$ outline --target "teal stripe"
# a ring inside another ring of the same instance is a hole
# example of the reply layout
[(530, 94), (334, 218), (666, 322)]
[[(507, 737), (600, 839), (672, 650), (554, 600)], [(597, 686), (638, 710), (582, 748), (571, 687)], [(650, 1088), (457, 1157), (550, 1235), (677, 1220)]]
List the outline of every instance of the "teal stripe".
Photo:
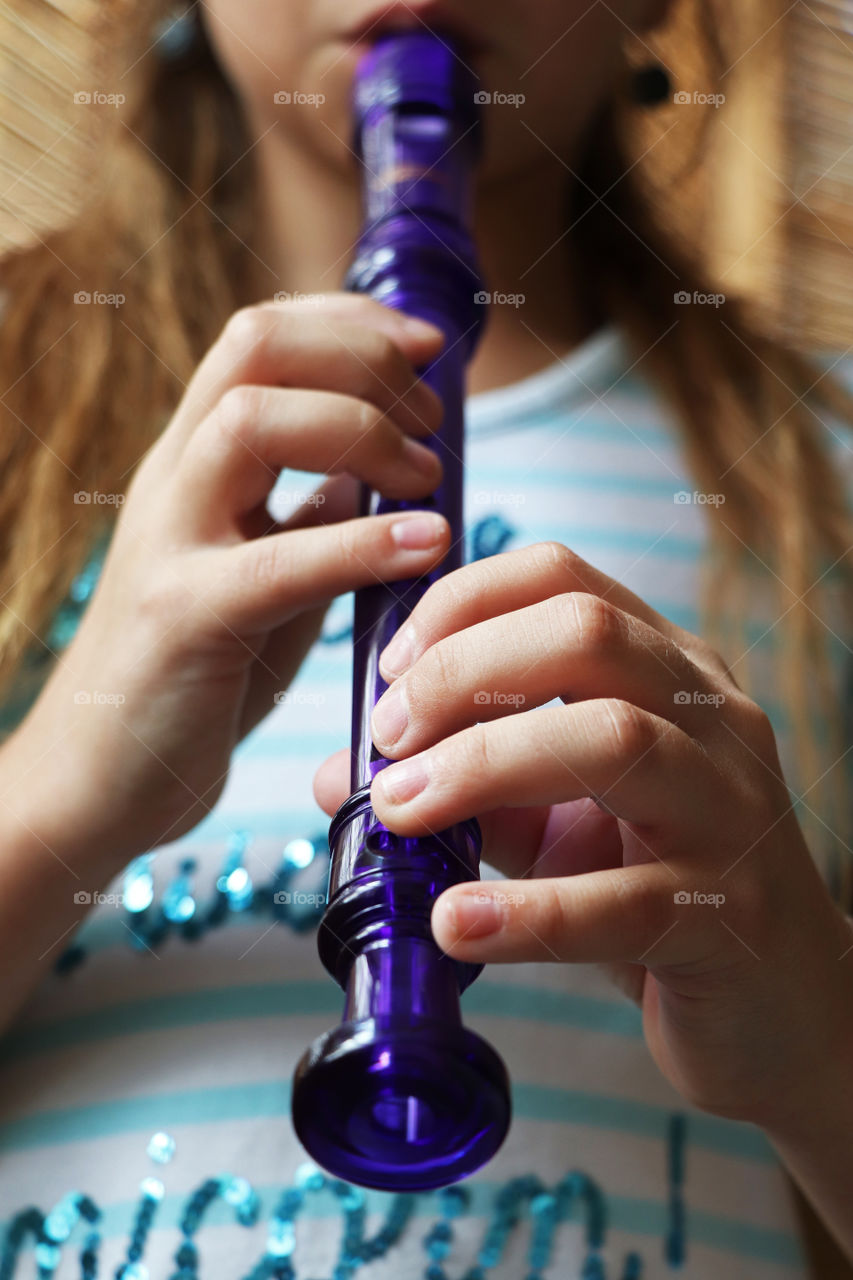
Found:
[[(796, 1237), (789, 1233), (744, 1222), (728, 1217), (693, 1210), (688, 1213), (689, 1244), (700, 1245), (759, 1261), (784, 1266), (802, 1266), (802, 1251)], [(611, 1231), (644, 1236), (658, 1240), (664, 1235), (668, 1222), (667, 1208), (659, 1202), (633, 1197), (607, 1195), (606, 1199), (608, 1224)], [(104, 1239), (115, 1239), (131, 1235), (139, 1203), (124, 1201), (99, 1206), (103, 1214), (98, 1228)], [(495, 1198), (505, 1184), (494, 1181), (475, 1180), (465, 1183), (471, 1198), (466, 1220), (475, 1217), (488, 1219), (493, 1212)], [(340, 1202), (328, 1190), (308, 1195), (299, 1219), (341, 1222)], [(158, 1206), (153, 1230), (178, 1230), (187, 1202), (187, 1195), (166, 1194)], [(268, 1221), (285, 1185), (254, 1185), (260, 1201), (260, 1221)], [(235, 1225), (234, 1210), (217, 1198), (205, 1213), (204, 1227)], [(433, 1193), (415, 1197), (415, 1218), (426, 1219), (439, 1216), (439, 1206)], [(390, 1194), (365, 1190), (367, 1214), (385, 1215), (389, 1206)], [(0, 1223), (0, 1229), (5, 1233), (9, 1221)], [(204, 1252), (204, 1235), (198, 1240)], [(248, 1252), (244, 1268), (251, 1264)], [(526, 1229), (522, 1220), (519, 1228), (523, 1233)]]
[[(290, 1081), (278, 1080), (145, 1095), (73, 1107), (45, 1110), (0, 1124), (0, 1151), (16, 1151), (178, 1126), (289, 1116)], [(651, 1139), (662, 1139), (671, 1113), (669, 1109), (621, 1098), (516, 1082), (512, 1088), (515, 1119), (600, 1129)], [(763, 1135), (752, 1127), (697, 1114), (690, 1117), (691, 1145), (727, 1156), (768, 1164), (775, 1163), (773, 1152)]]
[(57, 1020), (43, 1026), (23, 1029), (8, 1036), (4, 1046), (4, 1057), (7, 1061), (33, 1054), (55, 1052), (117, 1037), (233, 1021), (317, 1015), (340, 1018), (344, 995), (332, 981), (319, 980), (275, 984), (271, 983), (206, 990), (185, 994), (169, 995), (115, 1005), (108, 1008)]
[[(613, 1130), (641, 1137), (658, 1137), (663, 1133), (671, 1112), (664, 1108), (627, 1099), (544, 1086), (515, 1083), (513, 1087), (513, 1101), (516, 1115), (522, 1118), (550, 1123), (562, 1123)], [(760, 1131), (752, 1126), (737, 1124), (701, 1114), (691, 1114), (689, 1122), (691, 1144), (727, 1156), (767, 1163), (776, 1163), (772, 1149)]]
[[(547, 457), (538, 469), (535, 462), (526, 470), (522, 467), (512, 471), (505, 467), (479, 467), (471, 474), (466, 475), (466, 491), (474, 495), (482, 488), (507, 489), (511, 494), (522, 488), (535, 491), (536, 500), (540, 500), (550, 490), (559, 499), (568, 491), (580, 491), (626, 495), (646, 496), (657, 499), (664, 498), (677, 514), (685, 507), (674, 502), (674, 494), (686, 490), (692, 494), (695, 485), (692, 479), (685, 476), (645, 476), (628, 473), (582, 471), (568, 467), (553, 467)], [(473, 516), (490, 513), (491, 508), (482, 507), (474, 501)], [(507, 511), (523, 513), (527, 504), (523, 502), (515, 506), (506, 506)]]
[(0, 1127), (0, 1151), (17, 1151), (71, 1142), (86, 1141), (137, 1132), (148, 1132), (178, 1126), (282, 1116), (289, 1115), (289, 1083), (283, 1080), (137, 1096), (74, 1107), (46, 1110), (3, 1123)]
[[(705, 550), (704, 540), (679, 534), (675, 531), (667, 538), (657, 541), (662, 530), (638, 531), (634, 529), (621, 529), (616, 527), (596, 528), (585, 525), (556, 524), (552, 521), (543, 524), (525, 518), (523, 522), (525, 535), (531, 544), (557, 537), (565, 544), (575, 548), (580, 547), (592, 548), (596, 552), (602, 550), (630, 553), (645, 553), (648, 559), (677, 559), (698, 562)], [(677, 516), (678, 508), (673, 505), (673, 510)]]
[[(724, 1216), (687, 1208), (687, 1255), (689, 1259), (691, 1245), (700, 1245), (766, 1262), (786, 1266), (804, 1266), (804, 1258), (799, 1240), (792, 1234), (747, 1223)], [(663, 1239), (670, 1224), (668, 1208), (654, 1202), (619, 1196), (607, 1196), (609, 1220), (614, 1229)]]
[(533, 986), (505, 985), (481, 979), (462, 996), (462, 1006), (465, 1012), (479, 1016), (516, 1019), (552, 1025), (564, 1025), (596, 1032), (638, 1038), (642, 1037), (642, 1014), (634, 1004), (624, 999), (602, 1000), (566, 992), (551, 991)]
[[(297, 833), (303, 834), (328, 830), (329, 818), (316, 804), (312, 809), (300, 811), (288, 805), (287, 810), (260, 812), (255, 808), (246, 810), (214, 809), (186, 836), (181, 844), (181, 851), (191, 852), (191, 848), (184, 843), (188, 840), (199, 844), (209, 841), (226, 839), (236, 830), (246, 830), (256, 837), (282, 840), (282, 846)], [(322, 761), (325, 753), (320, 753), (316, 760), (317, 767)], [(335, 751), (342, 744), (336, 744)]]
[[(116, 1037), (229, 1021), (276, 1017), (324, 1016), (332, 1020), (340, 1016), (344, 996), (330, 979), (278, 983), (262, 983), (163, 996), (121, 1004), (9, 1033), (3, 1048), (6, 1062), (32, 1054), (54, 1052)], [(579, 1028), (638, 1039), (642, 1033), (641, 1013), (625, 999), (602, 1000), (527, 986), (517, 988), (481, 980), (464, 995), (463, 1004), (468, 1013)]]
[[(677, 445), (680, 439), (678, 433), (662, 429), (648, 420), (637, 419), (636, 406), (625, 404), (624, 409), (617, 403), (614, 413), (589, 411), (584, 413), (543, 411), (524, 414), (524, 435), (540, 430), (555, 432), (567, 439), (588, 438), (599, 444), (634, 444), (638, 449), (646, 445), (656, 445), (660, 448)], [(518, 424), (509, 422), (496, 426), (490, 423), (481, 427), (472, 416), (466, 430), (466, 438), (473, 442), (509, 434), (518, 434)], [(616, 414), (625, 419), (627, 425), (620, 424)]]

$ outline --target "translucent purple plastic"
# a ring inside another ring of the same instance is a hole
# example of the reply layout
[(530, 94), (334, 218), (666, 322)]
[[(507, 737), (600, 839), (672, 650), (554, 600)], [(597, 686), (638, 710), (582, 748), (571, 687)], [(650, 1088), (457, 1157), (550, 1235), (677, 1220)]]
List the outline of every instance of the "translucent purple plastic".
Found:
[(432, 903), (450, 885), (479, 878), (480, 827), (474, 818), (428, 836), (402, 837), (391, 832), (372, 814), (370, 780), (388, 763), (372, 744), (369, 722), (374, 705), (387, 686), (377, 670), (379, 654), (432, 582), (463, 563), (462, 505), (465, 371), (483, 322), (482, 286), (469, 227), (471, 177), (478, 153), (477, 80), (443, 37), (426, 31), (386, 34), (366, 54), (356, 76), (355, 112), (366, 199), (365, 226), (347, 285), (388, 305), (435, 322), (447, 336), (444, 350), (422, 375), (444, 401), (442, 430), (430, 442), (444, 461), (444, 480), (431, 499), (391, 502), (364, 488), (363, 514), (432, 507), (449, 519), (453, 547), (439, 568), (420, 579), (360, 589), (355, 598), (351, 797), (338, 810), (329, 829), (332, 858), (328, 905), (317, 938), (322, 961), (346, 993), (343, 1022), (308, 1048), (295, 1071), (292, 1105), (295, 1130), (310, 1155), (328, 1171), (353, 1183), (388, 1190), (424, 1190), (452, 1183), (481, 1167), (501, 1145), (510, 1121), (509, 1080), (502, 1060), (486, 1042), (462, 1025), (459, 996), (481, 968), (450, 960), (436, 945), (429, 926)]

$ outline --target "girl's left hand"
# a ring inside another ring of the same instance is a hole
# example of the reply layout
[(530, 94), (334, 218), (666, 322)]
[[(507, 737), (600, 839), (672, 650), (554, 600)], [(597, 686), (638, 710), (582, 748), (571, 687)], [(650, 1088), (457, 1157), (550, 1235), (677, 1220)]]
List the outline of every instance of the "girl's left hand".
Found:
[[(645, 1039), (662, 1072), (690, 1102), (714, 1113), (776, 1127), (790, 1110), (808, 1105), (803, 1091), (819, 1087), (816, 1064), (850, 1060), (851, 1045), (850, 952), (853, 936), (814, 867), (783, 780), (773, 731), (765, 713), (738, 688), (718, 653), (558, 543), (543, 543), (485, 559), (447, 575), (432, 586), (380, 659), (380, 671), (392, 685), (374, 709), (374, 741), (385, 756), (404, 762), (384, 769), (372, 784), (376, 816), (399, 834), (422, 834), (477, 814), (484, 832), (483, 859), (511, 878), (459, 885), (440, 896), (431, 916), (436, 940), (452, 956), (471, 962), (530, 961), (598, 962), (642, 1005)], [(327, 760), (315, 781), (317, 799), (331, 813), (347, 794), (348, 751)]]

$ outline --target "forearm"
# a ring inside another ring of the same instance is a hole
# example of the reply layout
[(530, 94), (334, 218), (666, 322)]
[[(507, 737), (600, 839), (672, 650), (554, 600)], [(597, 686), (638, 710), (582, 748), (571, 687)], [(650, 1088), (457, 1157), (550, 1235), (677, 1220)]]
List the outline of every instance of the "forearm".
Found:
[(72, 819), (51, 782), (42, 773), (42, 785), (34, 790), (39, 768), (26, 767), (13, 737), (0, 748), (0, 975), (0, 1036), (5, 1032), (42, 976), (48, 971), (87, 912), (89, 903), (78, 900), (84, 890), (88, 896), (105, 886), (121, 868), (123, 859), (105, 855), (97, 839), (97, 832)]

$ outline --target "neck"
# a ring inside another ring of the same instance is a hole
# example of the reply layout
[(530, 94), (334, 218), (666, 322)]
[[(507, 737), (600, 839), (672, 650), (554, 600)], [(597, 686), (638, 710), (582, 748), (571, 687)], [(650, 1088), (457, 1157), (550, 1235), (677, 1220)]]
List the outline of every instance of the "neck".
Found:
[[(469, 369), (469, 394), (500, 387), (540, 370), (568, 352), (593, 330), (597, 322), (581, 301), (572, 240), (567, 233), (568, 172), (557, 161), (479, 190), (475, 212), (475, 234), (487, 289), (494, 294), (513, 295), (518, 305), (503, 302), (490, 306), (485, 331)], [(267, 233), (262, 257), (270, 273), (269, 295), (281, 289), (295, 295), (340, 290), (352, 256), (361, 221), (361, 197), (357, 181), (305, 154), (276, 129), (265, 137), (258, 150), (262, 214)]]

